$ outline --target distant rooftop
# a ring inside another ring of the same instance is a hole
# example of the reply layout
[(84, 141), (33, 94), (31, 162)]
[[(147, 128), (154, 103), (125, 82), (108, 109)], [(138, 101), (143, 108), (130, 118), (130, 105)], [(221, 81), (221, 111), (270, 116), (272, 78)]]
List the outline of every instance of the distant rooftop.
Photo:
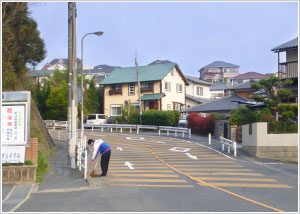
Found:
[(202, 104), (198, 106), (187, 109), (187, 112), (207, 112), (224, 111), (228, 111), (232, 110), (237, 109), (239, 105), (238, 102), (241, 101), (251, 101), (243, 97), (236, 95), (234, 95), (229, 97), (220, 98), (204, 104)]
[(172, 63), (177, 64), (168, 60), (156, 60), (151, 63), (147, 65), (151, 65), (160, 64), (165, 64)]
[(267, 76), (266, 75), (255, 72), (249, 72), (245, 73), (231, 78), (234, 79), (238, 80), (241, 79), (258, 79), (267, 78)]
[(214, 62), (207, 65), (202, 68), (236, 68), (240, 67), (240, 66), (233, 64), (222, 61), (214, 61)]
[(201, 84), (206, 85), (211, 85), (211, 83), (198, 79), (200, 78), (189, 76), (185, 76), (185, 78), (189, 81), (190, 81)]
[[(176, 66), (178, 69), (178, 65), (177, 65), (173, 63), (167, 63), (163, 64), (156, 64), (144, 66), (140, 66), (138, 67), (140, 76), (140, 81), (156, 81), (161, 80)], [(117, 84), (124, 83), (137, 82), (137, 80), (136, 67), (124, 67), (120, 68), (115, 68), (112, 72), (100, 83), (104, 85), (113, 84)], [(182, 77), (187, 85), (189, 85), (188, 84), (185, 78), (179, 68), (179, 72)]]
[(228, 89), (227, 83), (215, 83), (214, 85), (214, 83), (210, 86), (210, 90), (213, 91), (225, 90)]
[(296, 38), (291, 40), (276, 47), (272, 49), (271, 50), (271, 51), (276, 52), (281, 52), (283, 51), (297, 49), (298, 47), (298, 37)]

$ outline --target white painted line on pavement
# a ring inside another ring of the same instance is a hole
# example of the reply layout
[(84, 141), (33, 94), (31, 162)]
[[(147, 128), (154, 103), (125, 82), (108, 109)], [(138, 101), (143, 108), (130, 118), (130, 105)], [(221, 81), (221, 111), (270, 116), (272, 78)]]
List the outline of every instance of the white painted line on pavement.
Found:
[(129, 169), (134, 169), (133, 165), (135, 165), (129, 162), (127, 160), (124, 165), (127, 166), (128, 166)]
[(127, 140), (146, 140), (142, 137), (135, 137), (137, 138), (133, 137), (126, 137)]
[(275, 165), (283, 165), (283, 163), (269, 163), (255, 162), (245, 161), (236, 159), (224, 154), (224, 153), (218, 151), (210, 147), (203, 145), (199, 143), (196, 143), (196, 144), (209, 149), (214, 151), (232, 160), (242, 162), (248, 163), (252, 163), (262, 165), (269, 165), (267, 164), (272, 165), (272, 164)]
[(197, 156), (194, 156), (188, 153), (185, 153), (187, 156), (193, 159), (198, 160)]
[(186, 152), (192, 149), (190, 148), (186, 148), (178, 147), (174, 147), (168, 150), (173, 151), (182, 152)]

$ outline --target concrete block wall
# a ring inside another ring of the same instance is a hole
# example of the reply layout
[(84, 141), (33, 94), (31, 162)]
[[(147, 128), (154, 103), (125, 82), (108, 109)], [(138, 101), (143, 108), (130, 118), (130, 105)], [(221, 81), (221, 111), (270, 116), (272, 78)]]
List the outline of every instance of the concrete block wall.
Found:
[(25, 148), (25, 160), (30, 160), (35, 164), (39, 163), (38, 162), (38, 138), (30, 138), (30, 146)]
[(252, 134), (249, 134), (249, 124), (243, 126), (242, 129), (243, 146), (242, 149), (252, 155), (256, 157), (283, 161), (294, 162), (298, 163), (298, 133), (289, 134), (267, 134), (267, 123), (261, 122), (252, 124)]

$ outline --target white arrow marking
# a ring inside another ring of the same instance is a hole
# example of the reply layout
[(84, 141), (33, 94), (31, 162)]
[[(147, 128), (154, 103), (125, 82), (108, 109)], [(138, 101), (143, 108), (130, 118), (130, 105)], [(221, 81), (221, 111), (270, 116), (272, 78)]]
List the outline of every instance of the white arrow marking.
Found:
[(124, 165), (127, 166), (128, 166), (129, 169), (134, 169), (133, 165), (135, 165), (129, 162), (127, 160)]
[(187, 156), (193, 159), (198, 160), (197, 156), (194, 156), (188, 153), (185, 153)]
[(167, 144), (165, 142), (159, 141), (154, 141), (154, 142), (162, 144)]
[(123, 151), (123, 149), (121, 147), (117, 147), (117, 150)]
[(186, 152), (190, 150), (192, 148), (185, 148), (179, 147), (175, 147), (168, 150), (173, 151), (182, 152)]

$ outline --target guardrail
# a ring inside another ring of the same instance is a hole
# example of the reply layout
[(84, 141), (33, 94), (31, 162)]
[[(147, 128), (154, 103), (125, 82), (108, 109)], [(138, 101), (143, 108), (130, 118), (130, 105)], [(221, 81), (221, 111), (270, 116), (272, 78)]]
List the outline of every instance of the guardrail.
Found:
[(66, 121), (49, 120), (48, 120), (44, 120), (45, 125), (46, 123), (46, 128), (52, 128), (53, 130), (57, 129), (61, 129), (62, 128), (66, 130), (67, 130), (68, 126), (68, 122)]
[[(132, 130), (136, 130), (137, 134), (139, 134), (140, 130), (146, 129), (156, 131), (158, 131), (158, 135), (161, 135), (161, 132), (166, 132), (168, 137), (170, 134), (170, 132), (173, 132), (175, 137), (177, 137), (178, 133), (181, 133), (184, 138), (186, 133), (190, 139), (191, 137), (191, 129), (187, 128), (183, 128), (167, 126), (161, 126), (145, 125), (141, 125), (121, 124), (103, 124), (99, 125), (89, 124), (84, 124), (85, 129), (86, 128), (91, 128), (93, 132), (95, 128), (96, 129), (101, 129), (101, 132), (104, 132), (104, 129), (110, 129), (110, 132), (113, 132), (113, 129), (120, 130), (120, 133), (123, 133), (123, 129), (129, 129), (132, 134)], [(48, 129), (52, 128), (54, 130), (64, 128), (67, 130), (68, 125), (67, 121), (66, 121), (45, 120), (44, 121)]]
[(225, 148), (225, 144), (228, 148), (228, 153), (230, 153), (230, 148), (233, 148), (234, 156), (238, 155), (237, 154), (237, 143), (231, 140), (227, 139), (223, 137), (220, 137), (220, 142), (222, 145), (222, 151), (226, 150), (225, 149), (224, 146)]
[(137, 134), (139, 134), (140, 130), (143, 129), (157, 130), (159, 135), (161, 135), (162, 130), (163, 131), (167, 132), (167, 136), (171, 135), (170, 134), (170, 132), (174, 132), (175, 137), (177, 137), (177, 133), (181, 133), (183, 138), (184, 136), (185, 138), (185, 134), (188, 134), (188, 137), (191, 138), (191, 129), (186, 128), (182, 128), (166, 126), (160, 126), (144, 125), (140, 125), (120, 124), (103, 124), (99, 125), (85, 124), (84, 127), (87, 128), (91, 128), (93, 132), (95, 128), (96, 129), (101, 129), (101, 132), (104, 132), (104, 129), (110, 129), (111, 132), (113, 132), (113, 129), (117, 129), (116, 130), (120, 129), (120, 133), (123, 133), (123, 129), (129, 129), (131, 134), (132, 132), (132, 130), (136, 130)]

